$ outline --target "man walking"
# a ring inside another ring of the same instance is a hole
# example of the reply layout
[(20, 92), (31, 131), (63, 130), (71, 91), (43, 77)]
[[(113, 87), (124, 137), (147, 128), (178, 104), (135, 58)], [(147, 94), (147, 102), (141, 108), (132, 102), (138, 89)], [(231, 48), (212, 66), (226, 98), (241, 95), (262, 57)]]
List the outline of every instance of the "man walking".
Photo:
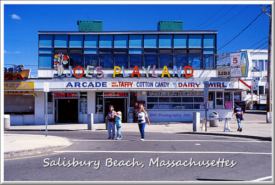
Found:
[(241, 121), (243, 117), (243, 113), (242, 109), (237, 102), (235, 104), (234, 111), (232, 115), (232, 117), (235, 113), (238, 125), (238, 127), (237, 131), (242, 132), (242, 130)]

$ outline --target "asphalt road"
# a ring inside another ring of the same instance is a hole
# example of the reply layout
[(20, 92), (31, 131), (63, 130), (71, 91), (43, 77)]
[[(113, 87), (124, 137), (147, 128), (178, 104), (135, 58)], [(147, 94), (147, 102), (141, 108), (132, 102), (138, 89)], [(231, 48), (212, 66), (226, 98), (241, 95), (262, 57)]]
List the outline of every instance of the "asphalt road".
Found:
[[(268, 141), (263, 141), (251, 139), (231, 137), (219, 136), (155, 133), (146, 133), (146, 141), (139, 141), (140, 137), (139, 132), (122, 132), (123, 137), (122, 140), (107, 140), (107, 135), (106, 131), (98, 131), (94, 132), (86, 131), (57, 131), (53, 132), (49, 132), (49, 135), (66, 137), (74, 141), (72, 146), (43, 154), (24, 157), (5, 158), (4, 165), (4, 181), (214, 181), (218, 180), (223, 181), (249, 181), (257, 179), (265, 181), (270, 181), (272, 162), (272, 143)], [(90, 165), (73, 167), (71, 163), (74, 159), (79, 162), (90, 161)], [(44, 132), (8, 132), (9, 134), (13, 133), (28, 134), (44, 134)], [(226, 167), (226, 162), (222, 163), (217, 167), (218, 159), (228, 161)], [(193, 160), (197, 165), (200, 161), (203, 166), (190, 166)], [(58, 164), (58, 159), (61, 166), (53, 166)], [(121, 167), (115, 166), (115, 164), (122, 165)], [(137, 162), (133, 168), (134, 161), (138, 161)], [(117, 163), (113, 162), (117, 159)], [(67, 167), (70, 163), (71, 167)]]

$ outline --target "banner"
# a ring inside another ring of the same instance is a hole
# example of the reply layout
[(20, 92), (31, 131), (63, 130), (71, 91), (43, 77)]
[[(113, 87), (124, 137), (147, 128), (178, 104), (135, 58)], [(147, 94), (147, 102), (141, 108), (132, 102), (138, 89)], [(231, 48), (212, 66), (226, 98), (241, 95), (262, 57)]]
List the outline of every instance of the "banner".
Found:
[(248, 64), (247, 53), (245, 52), (240, 52), (236, 53), (231, 53), (230, 56), (230, 76), (233, 77), (247, 77), (248, 71)]
[(19, 90), (28, 89), (34, 89), (34, 82), (4, 82), (4, 89), (21, 89)]

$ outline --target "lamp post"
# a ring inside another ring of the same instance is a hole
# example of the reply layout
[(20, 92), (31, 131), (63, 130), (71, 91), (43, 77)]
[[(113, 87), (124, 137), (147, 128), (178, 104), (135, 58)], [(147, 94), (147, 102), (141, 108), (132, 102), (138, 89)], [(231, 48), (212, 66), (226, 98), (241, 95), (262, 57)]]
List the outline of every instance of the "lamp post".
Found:
[(265, 14), (269, 16), (269, 33), (268, 50), (268, 58), (267, 75), (267, 86), (268, 84), (267, 93), (267, 100), (266, 98), (267, 106), (267, 111), (266, 122), (268, 123), (272, 123), (272, 106), (271, 101), (272, 103), (271, 95), (272, 91), (271, 93), (272, 88), (271, 83), (272, 82), (271, 79), (271, 50), (272, 44), (271, 40), (272, 28), (272, 6), (270, 5), (269, 4), (270, 8), (270, 14), (267, 13), (267, 11), (266, 7), (262, 6), (261, 7), (261, 11)]

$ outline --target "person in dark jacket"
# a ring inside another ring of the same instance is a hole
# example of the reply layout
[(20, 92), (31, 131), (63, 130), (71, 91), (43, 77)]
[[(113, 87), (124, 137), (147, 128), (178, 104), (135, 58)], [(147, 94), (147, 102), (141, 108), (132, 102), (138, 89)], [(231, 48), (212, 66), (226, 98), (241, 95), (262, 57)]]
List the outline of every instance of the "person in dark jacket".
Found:
[(107, 125), (108, 131), (108, 135), (109, 135), (108, 139), (112, 139), (110, 138), (114, 139), (115, 135), (115, 123), (116, 111), (115, 113), (113, 105), (110, 105), (108, 114), (106, 118)]
[(232, 115), (232, 117), (235, 113), (238, 125), (238, 127), (237, 131), (242, 132), (241, 120), (243, 119), (243, 111), (241, 107), (240, 107), (238, 103), (235, 103), (234, 111)]

